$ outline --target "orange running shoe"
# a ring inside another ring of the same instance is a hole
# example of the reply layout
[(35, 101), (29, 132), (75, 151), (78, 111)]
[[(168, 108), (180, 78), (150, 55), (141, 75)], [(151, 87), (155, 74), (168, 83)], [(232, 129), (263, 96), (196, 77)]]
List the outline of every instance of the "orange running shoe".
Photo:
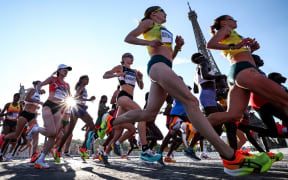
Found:
[(80, 154), (82, 158), (83, 156), (83, 159), (89, 159), (89, 156), (87, 152), (86, 148), (79, 148)]
[(272, 162), (273, 163), (277, 161), (281, 161), (282, 160), (284, 156), (283, 153), (280, 152), (276, 154), (271, 152), (266, 152), (267, 154), (270, 158)]
[(266, 153), (262, 153), (254, 154), (254, 155), (238, 150), (235, 153), (235, 158), (233, 161), (225, 160), (227, 159), (222, 159), (224, 167), (224, 172), (232, 176), (241, 176), (256, 173), (262, 173), (268, 171), (272, 164), (270, 159), (268, 155)]
[(35, 162), (34, 165), (35, 168), (44, 169), (48, 169), (50, 166), (47, 164), (43, 162), (45, 161), (43, 161), (38, 158)]
[(165, 157), (164, 162), (171, 163), (176, 163), (176, 160), (172, 159), (169, 157)]
[(121, 155), (121, 159), (131, 160), (130, 159), (127, 155)]
[(38, 158), (40, 155), (40, 154), (36, 152), (37, 153), (33, 153), (30, 160), (30, 163), (34, 163)]

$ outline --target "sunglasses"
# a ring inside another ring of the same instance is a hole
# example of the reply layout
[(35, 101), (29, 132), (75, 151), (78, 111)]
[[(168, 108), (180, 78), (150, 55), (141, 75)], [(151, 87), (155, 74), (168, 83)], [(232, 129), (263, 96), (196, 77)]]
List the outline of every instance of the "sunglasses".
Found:
[(230, 20), (236, 22), (237, 22), (237, 21), (231, 18), (229, 18), (225, 20)]
[(133, 56), (131, 55), (126, 55), (122, 57), (125, 58), (129, 58), (133, 59)]
[(161, 8), (156, 9), (154, 12), (159, 12), (160, 11), (166, 14), (164, 10)]

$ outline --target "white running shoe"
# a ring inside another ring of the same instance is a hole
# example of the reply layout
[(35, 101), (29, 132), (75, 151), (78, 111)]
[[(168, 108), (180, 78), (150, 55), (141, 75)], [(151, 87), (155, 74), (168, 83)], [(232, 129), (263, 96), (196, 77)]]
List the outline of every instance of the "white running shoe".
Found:
[(201, 152), (200, 158), (203, 159), (210, 159), (210, 158), (205, 152)]
[(44, 169), (48, 169), (50, 166), (43, 161), (42, 159), (41, 161), (39, 157), (35, 162), (34, 165), (35, 168)]
[(12, 161), (13, 159), (12, 155), (9, 153), (7, 153), (4, 158), (5, 158), (5, 161), (9, 162), (7, 161)]

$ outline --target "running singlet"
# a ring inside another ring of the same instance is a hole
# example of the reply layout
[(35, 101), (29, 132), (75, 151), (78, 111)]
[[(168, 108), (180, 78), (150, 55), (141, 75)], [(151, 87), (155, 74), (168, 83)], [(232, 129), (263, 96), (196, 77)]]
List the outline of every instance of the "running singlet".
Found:
[(185, 109), (185, 108), (178, 100), (174, 99), (173, 104), (173, 106), (171, 110), (170, 115), (183, 116), (187, 116)]
[[(214, 78), (213, 80), (207, 80), (202, 78), (200, 74), (200, 70), (199, 66), (197, 66), (195, 74), (195, 76), (194, 80), (196, 84), (200, 85), (206, 82), (213, 81), (211, 82), (215, 82)], [(215, 75), (215, 72), (211, 71), (210, 67), (209, 70), (208, 74), (213, 75)]]
[(123, 72), (127, 74), (123, 77), (123, 76), (118, 77), (118, 78), (120, 85), (122, 85), (126, 84), (130, 85), (134, 87), (135, 85), (136, 79), (136, 75), (135, 71), (129, 68), (127, 68), (123, 66)]
[(60, 82), (60, 81), (57, 76), (55, 79), (55, 82), (49, 85), (49, 92), (54, 92), (54, 96), (55, 98), (63, 100), (64, 98), (68, 96), (68, 84), (65, 82)]
[(21, 109), (20, 104), (17, 104), (17, 106), (13, 106), (13, 103), (10, 103), (9, 108), (8, 106), (6, 118), (7, 120), (16, 121), (17, 121), (19, 113), (20, 113)]
[[(32, 99), (36, 101), (40, 102), (40, 95), (38, 91), (36, 89), (34, 93), (31, 97), (31, 99)], [(25, 104), (32, 104), (38, 106), (39, 103), (33, 102), (25, 101)]]
[[(150, 41), (156, 40), (160, 40), (163, 44), (164, 42), (163, 46), (167, 47), (172, 52), (173, 34), (169, 31), (163, 26), (162, 25), (155, 22), (154, 21), (154, 26), (148, 31), (144, 33), (143, 34), (144, 39)], [(152, 52), (151, 51), (153, 48), (154, 47), (147, 46), (148, 50), (148, 52)]]
[[(220, 43), (223, 44), (227, 45), (232, 44), (236, 45), (242, 41), (242, 38), (236, 31), (232, 30), (230, 36), (227, 38), (221, 41)], [(231, 50), (233, 49), (229, 50), (231, 49), (225, 50), (221, 50), (224, 55), (225, 56), (230, 59), (235, 55), (241, 52), (249, 51), (249, 49), (244, 47), (239, 48), (241, 49), (237, 49)]]
[[(85, 99), (89, 98), (88, 97), (88, 94), (86, 88), (83, 88), (82, 92), (80, 93), (78, 98)], [(86, 104), (86, 101), (83, 101), (77, 100), (77, 104)], [(80, 88), (80, 87), (79, 85), (77, 88), (77, 92)]]

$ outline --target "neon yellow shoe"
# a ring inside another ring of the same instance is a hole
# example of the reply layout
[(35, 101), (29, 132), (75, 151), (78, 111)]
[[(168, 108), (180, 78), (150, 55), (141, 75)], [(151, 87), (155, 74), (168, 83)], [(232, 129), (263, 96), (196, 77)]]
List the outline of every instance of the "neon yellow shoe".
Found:
[(233, 161), (225, 160), (227, 159), (222, 159), (224, 167), (224, 172), (232, 176), (241, 176), (250, 174), (261, 173), (265, 172), (269, 170), (272, 164), (271, 160), (267, 154), (265, 153), (254, 154), (254, 155), (238, 150), (235, 153), (235, 158)]
[(283, 153), (280, 152), (276, 154), (271, 152), (266, 152), (267, 154), (270, 158), (272, 162), (273, 163), (277, 161), (281, 161), (282, 160), (284, 156)]

